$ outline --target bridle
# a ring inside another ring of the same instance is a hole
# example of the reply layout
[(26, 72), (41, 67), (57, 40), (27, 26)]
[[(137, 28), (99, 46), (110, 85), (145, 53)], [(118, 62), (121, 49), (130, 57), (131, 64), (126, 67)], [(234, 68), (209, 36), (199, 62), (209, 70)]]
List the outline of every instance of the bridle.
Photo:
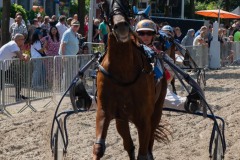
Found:
[(101, 16), (105, 21), (109, 27), (112, 32), (115, 26), (113, 22), (113, 16), (116, 15), (121, 15), (125, 18), (126, 22), (126, 23), (130, 28), (129, 17), (132, 17), (133, 13), (132, 9), (131, 4), (129, 4), (127, 0), (102, 0), (102, 2), (98, 5), (101, 12)]

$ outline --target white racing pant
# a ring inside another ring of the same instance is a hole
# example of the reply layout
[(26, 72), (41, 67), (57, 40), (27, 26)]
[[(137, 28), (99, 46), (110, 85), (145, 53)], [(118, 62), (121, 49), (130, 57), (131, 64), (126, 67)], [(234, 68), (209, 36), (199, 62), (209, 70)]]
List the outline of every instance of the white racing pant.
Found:
[(186, 101), (186, 97), (182, 97), (175, 94), (171, 91), (168, 89), (167, 88), (167, 93), (165, 98), (164, 105), (163, 107), (166, 108), (171, 108), (181, 110), (185, 110), (184, 107), (184, 102)]

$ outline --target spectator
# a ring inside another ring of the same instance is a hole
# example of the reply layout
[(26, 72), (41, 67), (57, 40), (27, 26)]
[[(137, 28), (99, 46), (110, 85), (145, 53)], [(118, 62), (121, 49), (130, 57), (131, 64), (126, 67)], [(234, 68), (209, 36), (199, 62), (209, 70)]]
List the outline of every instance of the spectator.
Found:
[(68, 28), (71, 27), (71, 22), (73, 19), (74, 18), (70, 17), (67, 19), (67, 26)]
[[(25, 40), (24, 35), (18, 33), (14, 36), (13, 40), (7, 43), (0, 48), (0, 60), (2, 61), (7, 59), (18, 58), (21, 60), (28, 62), (29, 58), (27, 55), (23, 55), (21, 51), (22, 46), (23, 48), (24, 42)], [(8, 66), (5, 69), (5, 73), (3, 73), (2, 67), (1, 70), (1, 76), (2, 78), (2, 74), (9, 74), (13, 79), (13, 83), (15, 87), (15, 91), (16, 93), (15, 97), (17, 102), (28, 98), (20, 94), (21, 92), (21, 77), (19, 67), (13, 62), (11, 66), (13, 67)], [(3, 84), (1, 84), (1, 89), (2, 91)]]
[(41, 39), (41, 41), (45, 44), (43, 45), (45, 50), (46, 50), (46, 55), (49, 56), (54, 56), (58, 55), (58, 53), (60, 45), (60, 39), (58, 30), (56, 26), (54, 26), (50, 28), (50, 30), (49, 35)]
[(201, 31), (199, 35), (198, 36), (194, 38), (193, 45), (193, 46), (206, 45), (206, 43), (204, 39), (205, 35), (205, 31)]
[(193, 45), (194, 37), (195, 32), (194, 29), (189, 29), (186, 35), (181, 42), (182, 45), (185, 46), (192, 46)]
[(51, 20), (50, 18), (50, 22), (49, 22), (51, 27), (56, 25), (58, 23), (56, 15), (52, 15)]
[(66, 17), (63, 15), (62, 14), (59, 18), (59, 21), (56, 25), (57, 28), (60, 36), (60, 39), (62, 39), (62, 36), (63, 34), (68, 28), (66, 24)]
[(240, 21), (239, 20), (235, 20), (233, 25), (234, 31), (233, 29), (233, 34), (232, 34), (234, 37), (235, 32), (239, 31), (240, 27)]
[(34, 32), (37, 28), (39, 28), (38, 22), (36, 18), (34, 19), (33, 20), (33, 24), (29, 26), (28, 31), (28, 36), (30, 43), (31, 41), (31, 39)]
[(73, 19), (77, 21), (78, 21), (78, 15), (76, 14), (74, 14)]
[(42, 30), (43, 34), (44, 37), (48, 35), (46, 34), (48, 34), (50, 29), (49, 16), (45, 16), (44, 19), (44, 21), (41, 25)]
[(240, 42), (240, 27), (234, 34), (234, 42)]
[(203, 26), (199, 29), (201, 30), (199, 30), (195, 33), (195, 39), (199, 34), (200, 36), (200, 32), (202, 31), (206, 32), (207, 30), (207, 26)]
[(99, 40), (100, 42), (105, 44), (105, 47), (107, 45), (108, 33), (108, 27), (106, 22), (105, 19), (100, 23), (98, 30), (99, 28)]
[(184, 37), (184, 35), (182, 33), (180, 28), (179, 27), (175, 27), (174, 31), (175, 35), (174, 33), (174, 38), (177, 42), (181, 43), (181, 42)]
[(42, 18), (41, 14), (39, 14), (37, 15), (38, 25), (41, 26), (43, 18)]
[(45, 88), (46, 88), (46, 70), (42, 59), (38, 59), (44, 56), (44, 50), (41, 43), (40, 38), (41, 40), (43, 33), (42, 34), (41, 30), (37, 29), (33, 34), (32, 38), (31, 49), (31, 57), (36, 59), (33, 59), (33, 67), (32, 84), (32, 88), (36, 90), (41, 90)]
[(11, 39), (13, 39), (16, 34), (19, 33), (23, 35), (24, 35), (25, 38), (27, 38), (28, 33), (26, 25), (25, 26), (22, 22), (22, 16), (20, 15), (18, 15), (15, 19), (16, 22), (11, 25), (9, 31), (11, 35)]
[(86, 44), (82, 46), (81, 49), (81, 54), (88, 54), (89, 53), (89, 49), (87, 44)]
[(212, 34), (213, 28), (212, 24), (209, 24), (209, 25), (206, 31), (205, 32), (205, 39), (204, 37), (206, 44), (207, 42), (209, 49), (210, 47), (210, 45), (213, 38)]
[(94, 19), (93, 30), (93, 39), (92, 37), (93, 42), (98, 43), (99, 42), (99, 38), (98, 27), (100, 22), (99, 19)]
[(65, 31), (61, 40), (61, 42), (59, 52), (60, 55), (76, 55), (79, 51), (79, 36), (77, 32), (79, 30), (80, 26), (80, 25), (79, 21), (73, 20), (72, 19), (71, 26), (67, 31)]
[(233, 51), (234, 45), (233, 37), (234, 36), (230, 35), (227, 40), (228, 44), (228, 55), (226, 59), (230, 65), (231, 63), (232, 65), (234, 58), (234, 49)]
[(88, 24), (89, 20), (88, 15), (85, 15), (84, 22), (84, 38), (85, 36), (87, 40), (88, 32)]
[(226, 36), (226, 29), (222, 28), (221, 27), (218, 31), (218, 40), (220, 43), (220, 48), (221, 46), (220, 52), (220, 56), (222, 61), (224, 61), (226, 58), (228, 54), (227, 47), (227, 40), (228, 38)]

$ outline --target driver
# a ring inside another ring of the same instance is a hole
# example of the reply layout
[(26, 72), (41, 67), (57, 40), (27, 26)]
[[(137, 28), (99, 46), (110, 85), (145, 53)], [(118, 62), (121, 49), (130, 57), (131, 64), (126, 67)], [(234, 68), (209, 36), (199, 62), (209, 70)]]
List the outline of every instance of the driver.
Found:
[[(160, 51), (155, 48), (153, 44), (156, 34), (157, 29), (156, 28), (156, 24), (152, 21), (148, 19), (144, 19), (144, 20), (139, 21), (137, 25), (136, 26), (136, 30), (137, 34), (142, 41), (142, 43), (152, 49), (156, 52), (159, 53)], [(184, 110), (184, 102), (186, 101), (186, 97), (182, 97), (175, 94), (168, 89), (167, 88), (167, 93), (164, 104), (164, 107), (174, 108), (182, 110)], [(168, 84), (172, 79), (174, 74), (169, 71), (169, 67), (168, 65), (164, 64), (164, 68), (168, 68), (168, 70), (165, 70), (165, 73), (167, 78)]]

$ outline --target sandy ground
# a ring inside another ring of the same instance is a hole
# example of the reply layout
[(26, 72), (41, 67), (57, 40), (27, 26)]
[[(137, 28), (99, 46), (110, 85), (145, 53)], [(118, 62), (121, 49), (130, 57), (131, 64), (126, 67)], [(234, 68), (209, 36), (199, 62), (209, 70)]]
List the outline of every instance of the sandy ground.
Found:
[[(42, 108), (48, 101), (37, 101), (36, 103), (38, 112), (32, 112), (28, 109), (22, 113), (16, 113), (13, 108), (19, 110), (22, 106), (11, 106), (7, 108), (13, 114), (14, 118), (9, 118), (1, 114), (0, 117), (0, 160), (49, 160), (53, 159), (50, 147), (50, 131), (53, 117), (56, 106), (53, 102), (46, 108)], [(213, 109), (215, 114), (225, 119), (226, 125), (225, 132), (227, 149), (225, 156), (225, 160), (240, 160), (240, 93), (240, 85), (239, 81), (240, 77), (240, 68), (223, 68), (220, 70), (211, 70), (206, 73), (207, 78), (206, 99)], [(167, 121), (171, 126), (173, 137), (170, 143), (164, 144), (155, 142), (153, 154), (156, 160), (205, 160), (209, 159), (209, 155), (208, 150), (210, 137), (213, 121), (199, 116), (164, 111), (163, 120)], [(92, 148), (95, 138), (95, 110), (83, 113), (75, 114), (68, 118), (69, 144), (66, 160), (89, 160), (92, 156)], [(103, 160), (124, 160), (128, 159), (127, 154), (124, 150), (122, 144), (122, 140), (117, 132), (113, 121), (109, 128), (106, 143), (107, 148)], [(137, 134), (135, 127), (131, 124), (131, 129), (132, 137), (137, 148), (138, 147)], [(62, 106), (63, 110), (67, 108), (71, 108), (68, 98), (66, 97)]]

